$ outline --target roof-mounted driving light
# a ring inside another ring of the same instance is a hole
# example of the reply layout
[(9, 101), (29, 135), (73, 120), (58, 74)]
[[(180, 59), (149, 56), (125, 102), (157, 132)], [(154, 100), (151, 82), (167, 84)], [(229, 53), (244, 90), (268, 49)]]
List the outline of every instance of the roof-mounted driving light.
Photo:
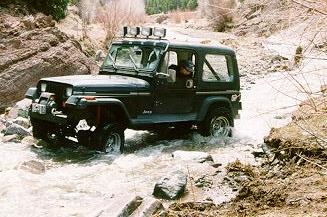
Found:
[(141, 35), (147, 37), (151, 36), (153, 31), (153, 29), (149, 27), (142, 27), (141, 31)]
[(160, 38), (164, 38), (166, 35), (166, 29), (162, 28), (154, 28), (153, 33), (153, 35)]
[(140, 27), (130, 27), (129, 30), (129, 35), (136, 37), (136, 36), (140, 34)]

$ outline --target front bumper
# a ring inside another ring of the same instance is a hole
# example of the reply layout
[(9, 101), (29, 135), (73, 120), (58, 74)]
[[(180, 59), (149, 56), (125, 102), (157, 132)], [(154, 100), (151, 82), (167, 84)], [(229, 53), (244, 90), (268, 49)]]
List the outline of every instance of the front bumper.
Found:
[(56, 102), (55, 101), (55, 94), (46, 92), (43, 92), (37, 100), (34, 100), (29, 110), (29, 115), (31, 119), (31, 120), (35, 120), (44, 121), (49, 123), (53, 123), (59, 125), (66, 125), (67, 123), (67, 115), (65, 114), (61, 111), (57, 111), (58, 106)]
[(31, 108), (29, 111), (29, 115), (31, 119), (39, 120), (47, 122), (52, 123), (59, 125), (67, 125), (68, 121), (67, 115), (59, 114), (56, 115), (51, 113), (42, 114), (36, 113), (38, 112), (33, 112)]

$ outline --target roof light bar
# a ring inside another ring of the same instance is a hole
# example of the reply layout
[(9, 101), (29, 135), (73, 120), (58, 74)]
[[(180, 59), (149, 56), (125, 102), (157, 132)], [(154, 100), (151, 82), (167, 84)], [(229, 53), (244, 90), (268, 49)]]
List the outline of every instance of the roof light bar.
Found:
[(151, 36), (157, 37), (160, 39), (165, 37), (166, 35), (166, 29), (162, 28), (157, 28), (145, 27), (139, 28), (141, 27), (129, 27), (125, 26), (124, 28), (123, 26), (123, 37), (136, 37), (139, 35), (149, 38)]

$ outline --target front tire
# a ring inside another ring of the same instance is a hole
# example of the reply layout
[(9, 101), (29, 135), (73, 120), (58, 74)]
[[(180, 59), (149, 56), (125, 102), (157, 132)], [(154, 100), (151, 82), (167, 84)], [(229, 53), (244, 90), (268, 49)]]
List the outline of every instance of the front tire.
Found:
[(94, 141), (98, 149), (106, 153), (117, 154), (123, 153), (125, 140), (124, 133), (124, 129), (115, 124), (110, 124), (103, 127), (98, 128), (95, 133), (94, 138), (95, 136)]
[(52, 137), (55, 134), (58, 139), (59, 133), (59, 129), (56, 125), (46, 122), (38, 120), (32, 119), (31, 118), (32, 132), (34, 138), (45, 140), (43, 141), (49, 142), (53, 140)]
[(35, 120), (32, 119), (31, 122), (32, 127), (32, 131), (33, 137), (34, 137), (38, 139), (47, 140), (48, 138), (47, 131), (47, 127), (39, 121)]
[(232, 136), (232, 132), (231, 127), (234, 125), (232, 116), (229, 110), (225, 108), (221, 107), (213, 110), (209, 112), (209, 113), (203, 122), (199, 125), (201, 135), (206, 136), (226, 137), (230, 137)]

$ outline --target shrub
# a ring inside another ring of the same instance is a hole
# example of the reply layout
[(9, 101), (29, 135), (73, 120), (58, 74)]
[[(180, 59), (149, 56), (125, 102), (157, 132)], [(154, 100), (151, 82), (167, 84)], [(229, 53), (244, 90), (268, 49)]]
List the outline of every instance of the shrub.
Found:
[(47, 15), (51, 15), (55, 20), (59, 20), (65, 17), (66, 13), (67, 5), (68, 7), (69, 0), (28, 0), (30, 1), (26, 1), (31, 5), (29, 6)]
[(143, 0), (111, 0), (96, 10), (96, 15), (95, 20), (103, 25), (106, 32), (106, 37), (104, 42), (104, 46), (106, 46), (115, 38), (118, 31), (121, 30), (122, 26), (133, 26), (144, 22), (145, 17), (144, 16), (144, 4)]
[(234, 9), (236, 5), (236, 1), (234, 0), (201, 0), (200, 2), (199, 0), (200, 11), (202, 15), (203, 16), (207, 17), (211, 20), (211, 24), (215, 31), (222, 32), (226, 30), (233, 21), (233, 9)]
[(169, 11), (178, 10), (176, 9), (185, 10), (192, 10), (196, 9), (198, 5), (197, 0), (146, 0), (146, 4), (145, 6), (147, 15), (148, 14), (152, 14), (165, 13)]

